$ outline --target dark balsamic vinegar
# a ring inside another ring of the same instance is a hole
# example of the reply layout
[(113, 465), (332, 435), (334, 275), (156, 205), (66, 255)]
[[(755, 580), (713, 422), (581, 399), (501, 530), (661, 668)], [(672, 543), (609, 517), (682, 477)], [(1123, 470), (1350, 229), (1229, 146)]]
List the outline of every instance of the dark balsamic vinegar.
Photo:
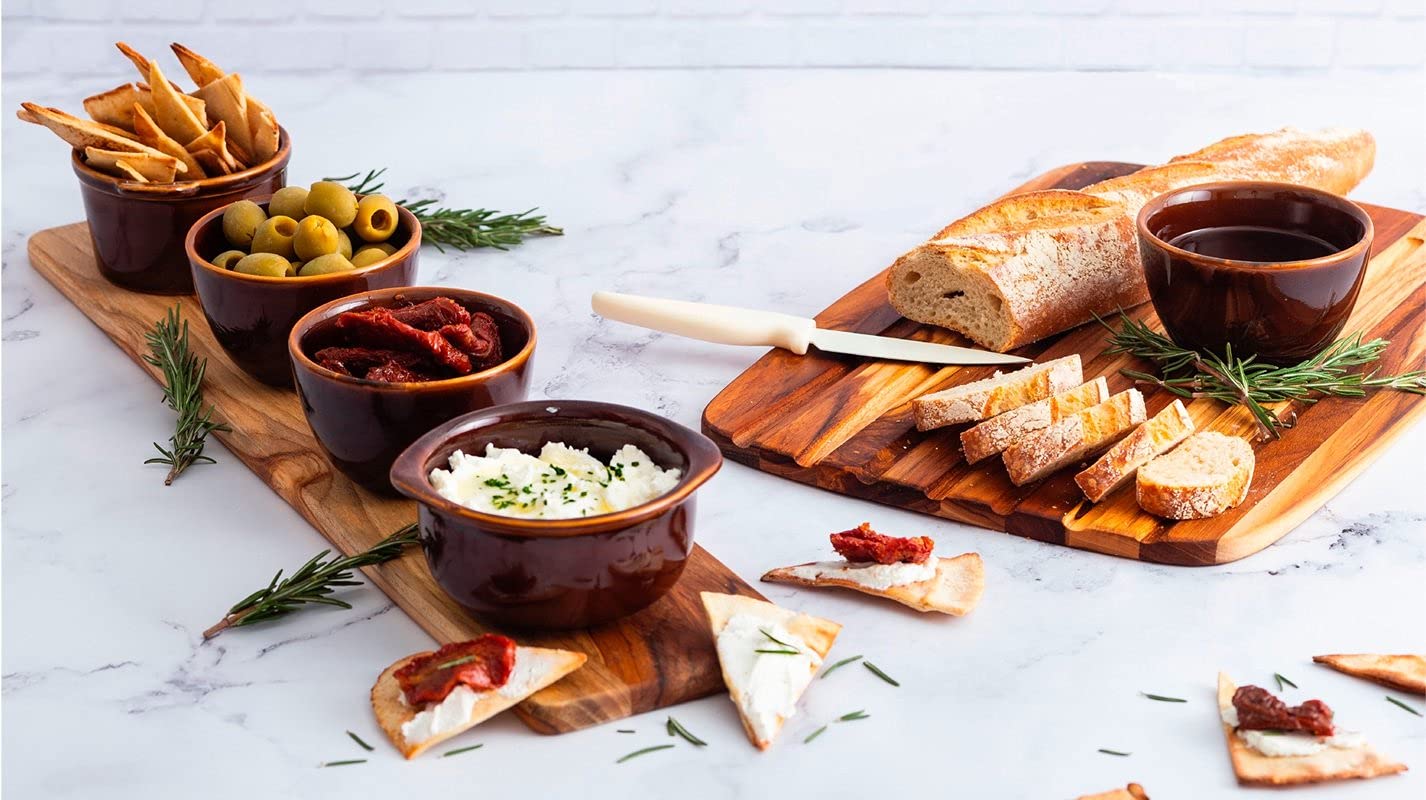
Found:
[(1170, 240), (1168, 244), (1186, 251), (1214, 258), (1243, 262), (1274, 263), (1309, 260), (1338, 253), (1340, 248), (1323, 239), (1304, 232), (1255, 225), (1236, 225), (1203, 228), (1186, 232)]

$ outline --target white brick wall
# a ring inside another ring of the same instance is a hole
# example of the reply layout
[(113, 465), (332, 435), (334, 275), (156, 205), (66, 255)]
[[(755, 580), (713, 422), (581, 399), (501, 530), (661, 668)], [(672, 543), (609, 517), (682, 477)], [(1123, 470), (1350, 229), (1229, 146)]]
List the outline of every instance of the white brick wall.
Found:
[(174, 40), (183, 41), (237, 72), (712, 67), (868, 67), (1201, 71), (1419, 70), (1426, 66), (1426, 0), (766, 0), (326, 0), (5, 0), (3, 7), (3, 68), (5, 75), (121, 73), (125, 66), (109, 44), (122, 38), (147, 51)]

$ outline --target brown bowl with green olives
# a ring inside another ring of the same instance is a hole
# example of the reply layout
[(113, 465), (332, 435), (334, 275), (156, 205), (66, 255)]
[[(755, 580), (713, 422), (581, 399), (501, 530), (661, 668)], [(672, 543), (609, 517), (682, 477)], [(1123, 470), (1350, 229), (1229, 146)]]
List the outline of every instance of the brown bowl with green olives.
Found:
[(302, 316), (327, 302), (366, 291), (410, 286), (416, 278), (422, 226), (411, 212), (380, 195), (358, 196), (338, 184), (323, 181), (309, 189), (288, 186), (266, 199), (240, 201), (211, 211), (196, 222), (187, 234), (186, 249), (198, 298), (210, 328), (228, 356), (248, 374), (268, 385), (291, 388), (293, 381), (287, 341), (292, 328)]

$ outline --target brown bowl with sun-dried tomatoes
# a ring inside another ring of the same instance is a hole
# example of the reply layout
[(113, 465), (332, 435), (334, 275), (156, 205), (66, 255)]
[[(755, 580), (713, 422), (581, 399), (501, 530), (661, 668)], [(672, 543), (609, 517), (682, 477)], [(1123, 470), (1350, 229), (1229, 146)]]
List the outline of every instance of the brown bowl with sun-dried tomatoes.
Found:
[(399, 454), (429, 430), (465, 413), (526, 399), (536, 335), (535, 323), (523, 309), (506, 299), (470, 290), (445, 287), (405, 287), (364, 292), (321, 305), (298, 320), (287, 339), (293, 376), (307, 421), (328, 458), (340, 471), (367, 490), (394, 495), (388, 472)]

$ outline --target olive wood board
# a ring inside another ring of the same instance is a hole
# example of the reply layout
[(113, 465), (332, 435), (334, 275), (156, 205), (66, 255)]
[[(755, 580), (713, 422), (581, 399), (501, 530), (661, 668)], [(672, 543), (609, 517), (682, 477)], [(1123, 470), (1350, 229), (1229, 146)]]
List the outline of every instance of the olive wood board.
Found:
[[(143, 362), (146, 332), (177, 302), (190, 326), (191, 347), (197, 355), (207, 357), (206, 396), (233, 432), (213, 435), (342, 552), (348, 554), (366, 549), (387, 534), (417, 519), (414, 501), (378, 497), (354, 485), (330, 465), (309, 430), (295, 392), (266, 386), (245, 374), (225, 356), (207, 326), (196, 298), (144, 295), (110, 285), (98, 273), (87, 227), (81, 223), (40, 231), (29, 239), (30, 263), (152, 377), (159, 381), (159, 370)], [(691, 700), (725, 690), (699, 595), (703, 590), (762, 596), (701, 547), (695, 546), (679, 582), (661, 601), (625, 619), (588, 630), (542, 634), (512, 632), (522, 644), (580, 651), (590, 658), (582, 668), (515, 707), (515, 712), (531, 728), (542, 733), (568, 732)], [(365, 570), (372, 581), (438, 642), (467, 640), (488, 630), (453, 601), (435, 584), (422, 555), (414, 549), (396, 560)], [(372, 679), (404, 652), (372, 657)]]
[[(1255, 442), (1256, 472), (1247, 499), (1240, 506), (1212, 519), (1174, 522), (1158, 519), (1138, 509), (1131, 482), (1095, 505), (1082, 498), (1069, 467), (1024, 488), (1011, 484), (998, 457), (967, 467), (958, 448), (961, 426), (923, 433), (916, 431), (909, 401), (920, 395), (991, 375), (990, 367), (943, 367), (845, 357), (814, 350), (803, 356), (773, 349), (733, 381), (705, 409), (702, 427), (728, 458), (769, 473), (838, 493), (1056, 544), (1147, 561), (1179, 565), (1210, 565), (1233, 561), (1259, 551), (1295, 528), (1354, 478), (1426, 410), (1426, 397), (1398, 391), (1378, 391), (1363, 399), (1334, 397), (1284, 411), (1296, 414), (1296, 423), (1278, 439)], [(1363, 204), (1376, 225), (1373, 256), (1345, 335), (1357, 331), (1391, 341), (1378, 366), (1385, 373), (1421, 369), (1426, 358), (1426, 222), (1420, 214)], [(858, 286), (816, 317), (819, 327), (974, 346), (956, 333), (903, 319), (888, 303), (884, 271)], [(1039, 361), (1079, 353), (1087, 377), (1105, 375), (1114, 393), (1134, 384), (1119, 372), (1122, 366), (1152, 371), (1136, 357), (1108, 354), (1105, 329), (1093, 322), (1014, 351)], [(1074, 189), (1140, 169), (1138, 164), (1087, 162), (1054, 169), (1013, 190)], [(1198, 429), (1252, 438), (1253, 422), (1245, 409), (1206, 399), (1185, 401)], [(1170, 392), (1142, 387), (1150, 417), (1175, 399)], [(1149, 303), (1128, 312), (1162, 331)]]

